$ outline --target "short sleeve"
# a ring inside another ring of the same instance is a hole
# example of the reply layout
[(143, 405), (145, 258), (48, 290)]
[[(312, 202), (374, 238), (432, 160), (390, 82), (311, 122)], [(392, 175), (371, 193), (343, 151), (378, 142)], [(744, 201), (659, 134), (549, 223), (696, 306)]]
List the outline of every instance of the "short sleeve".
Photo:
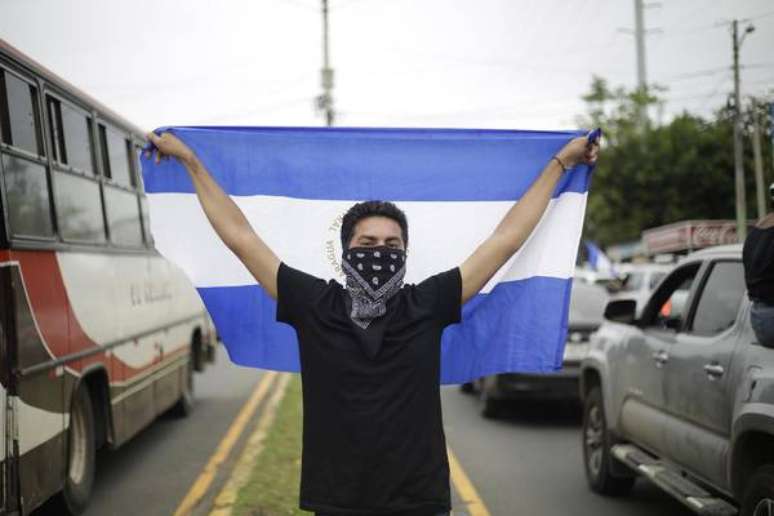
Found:
[(422, 293), (424, 298), (433, 301), (433, 310), (435, 317), (443, 327), (460, 322), (461, 318), (461, 305), (462, 283), (460, 269), (456, 267), (447, 271), (434, 275), (417, 285), (417, 289)]
[(312, 308), (312, 304), (327, 285), (325, 281), (281, 263), (278, 271), (277, 284), (277, 303), (276, 320), (293, 325), (297, 321)]

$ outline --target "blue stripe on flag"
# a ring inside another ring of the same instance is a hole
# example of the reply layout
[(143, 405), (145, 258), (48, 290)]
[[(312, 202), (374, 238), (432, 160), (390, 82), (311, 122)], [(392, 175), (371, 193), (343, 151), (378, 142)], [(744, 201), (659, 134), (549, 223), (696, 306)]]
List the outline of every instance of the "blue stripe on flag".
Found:
[[(231, 195), (263, 195), (325, 200), (385, 199), (395, 201), (497, 201), (518, 199), (526, 191), (550, 158), (572, 137), (585, 134), (577, 131), (547, 132), (448, 129), (249, 128), (177, 127), (170, 130), (191, 146), (224, 190)], [(145, 190), (149, 193), (194, 193), (193, 185), (184, 169), (174, 159), (156, 165), (142, 157)], [(576, 172), (563, 175), (554, 193), (587, 191), (589, 174)]]
[[(466, 382), (484, 375), (506, 372), (552, 372), (561, 367), (567, 328), (567, 314), (572, 280), (542, 277), (533, 277), (529, 279), (499, 283), (489, 294), (479, 294), (465, 305), (463, 311), (463, 323), (448, 327), (443, 334), (441, 381), (446, 384)], [(299, 357), (295, 330), (288, 325), (275, 323), (276, 303), (260, 286), (249, 286), (197, 288), (214, 321), (227, 348), (231, 360), (240, 365), (288, 371), (299, 371)]]

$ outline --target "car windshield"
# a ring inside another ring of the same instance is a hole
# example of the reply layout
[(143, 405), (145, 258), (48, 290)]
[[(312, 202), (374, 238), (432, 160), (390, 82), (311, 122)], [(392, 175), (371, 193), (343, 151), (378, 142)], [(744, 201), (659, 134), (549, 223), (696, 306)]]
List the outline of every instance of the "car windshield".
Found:
[(631, 292), (636, 291), (641, 289), (644, 281), (645, 274), (642, 272), (631, 272), (628, 273), (621, 289), (623, 291)]
[(654, 290), (663, 279), (666, 275), (666, 273), (664, 272), (653, 272), (650, 278), (649, 284), (649, 288), (650, 290)]

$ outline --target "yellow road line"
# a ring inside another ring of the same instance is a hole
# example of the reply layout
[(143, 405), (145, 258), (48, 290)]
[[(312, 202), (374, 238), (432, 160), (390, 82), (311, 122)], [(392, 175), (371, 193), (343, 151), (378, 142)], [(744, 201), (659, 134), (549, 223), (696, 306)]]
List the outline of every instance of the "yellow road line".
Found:
[(174, 513), (175, 516), (187, 516), (203, 498), (213, 481), (219, 467), (227, 458), (231, 450), (263, 399), (269, 391), (271, 384), (277, 376), (277, 372), (265, 372), (248, 400), (242, 408), (206, 465)]
[(253, 471), (256, 460), (263, 450), (265, 439), (275, 419), (278, 407), (284, 396), (287, 385), (292, 376), (288, 373), (283, 373), (277, 381), (271, 395), (262, 410), (254, 431), (248, 438), (231, 473), (229, 478), (216, 498), (209, 516), (231, 516), (239, 491), (247, 484)]
[(470, 516), (490, 516), (490, 513), (483, 501), (478, 494), (475, 488), (456, 457), (450, 448), (447, 448), (451, 479), (458, 494), (466, 506), (466, 509)]

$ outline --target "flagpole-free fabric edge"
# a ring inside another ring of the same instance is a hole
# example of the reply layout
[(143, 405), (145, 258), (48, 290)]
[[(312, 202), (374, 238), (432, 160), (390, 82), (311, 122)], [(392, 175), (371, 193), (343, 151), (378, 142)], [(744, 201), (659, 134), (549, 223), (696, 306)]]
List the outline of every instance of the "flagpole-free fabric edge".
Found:
[[(577, 132), (560, 133), (496, 130), (432, 129), (401, 129), (353, 128), (344, 129), (304, 128), (263, 128), (211, 129), (178, 127), (170, 129), (192, 147), (223, 189), (230, 195), (268, 195), (307, 199), (350, 200), (381, 199), (396, 201), (429, 200), (443, 201), (484, 200), (514, 200), (520, 197), (554, 153)], [(146, 193), (168, 192), (194, 193), (193, 184), (181, 165), (172, 159), (156, 164), (142, 155), (140, 159)], [(585, 192), (588, 188), (589, 167), (580, 164), (562, 178), (553, 195), (566, 191)], [(443, 145), (444, 138), (458, 140), (459, 144)], [(391, 181), (373, 181), (388, 175)], [(248, 139), (233, 137), (240, 132)], [(471, 187), (470, 176), (478, 178)], [(527, 143), (534, 139), (540, 143)], [(303, 178), (298, 173), (305, 170)]]

